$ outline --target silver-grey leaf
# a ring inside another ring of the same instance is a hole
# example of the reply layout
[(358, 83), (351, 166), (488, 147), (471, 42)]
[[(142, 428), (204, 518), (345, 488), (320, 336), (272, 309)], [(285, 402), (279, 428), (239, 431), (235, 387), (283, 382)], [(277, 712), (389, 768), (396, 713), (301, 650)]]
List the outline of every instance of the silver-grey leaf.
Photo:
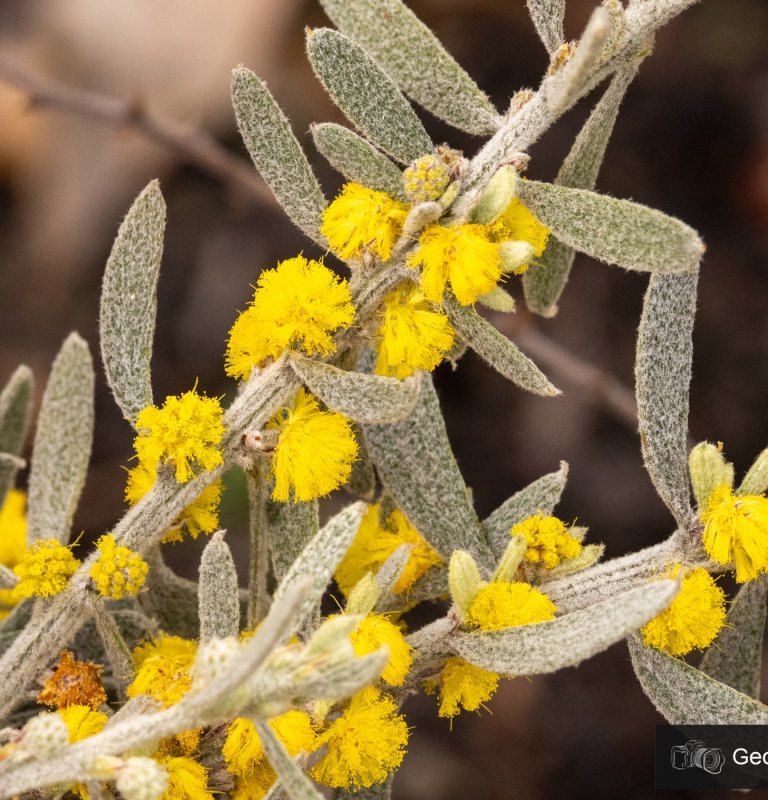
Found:
[(149, 566), (145, 584), (146, 591), (139, 594), (139, 602), (149, 617), (155, 618), (162, 629), (167, 633), (190, 639), (197, 639), (199, 635), (198, 596), (198, 584), (178, 575), (165, 564), (159, 548), (155, 548), (145, 556)]
[(286, 117), (263, 82), (252, 72), (241, 66), (232, 71), (232, 99), (239, 130), (256, 167), (289, 217), (308, 237), (325, 247), (324, 239), (320, 233), (323, 213), (327, 204), (319, 184), (299, 143)]
[(644, 645), (638, 635), (628, 639), (630, 655), (635, 672), (644, 691), (658, 711), (672, 724), (705, 725), (768, 725), (768, 707), (754, 699), (712, 678), (681, 660)]
[(632, 270), (669, 273), (690, 272), (696, 268), (704, 251), (704, 247), (697, 233), (686, 224), (661, 212), (631, 201), (617, 199), (589, 191), (533, 181), (519, 181), (518, 192), (521, 200), (541, 222), (549, 227), (553, 235), (563, 243), (602, 261)]
[(511, 528), (516, 524), (539, 512), (550, 515), (559, 501), (566, 484), (568, 472), (568, 464), (562, 461), (559, 470), (542, 476), (510, 497), (481, 523), (482, 530), (497, 559), (502, 557), (509, 542)]
[(460, 657), (482, 668), (508, 675), (524, 675), (554, 672), (564, 667), (573, 666), (605, 649), (638, 629), (668, 606), (679, 590), (678, 582), (669, 580), (662, 580), (637, 587), (607, 600), (549, 621), (491, 632), (458, 633), (450, 645)]
[(94, 373), (92, 360), (87, 343), (76, 333), (72, 333), (65, 341), (53, 364), (42, 402), (31, 460), (27, 535), (29, 543), (39, 539), (54, 538), (63, 543), (68, 541), (73, 517), (85, 479), (91, 452), (94, 421)]
[(349, 180), (404, 200), (403, 176), (399, 168), (386, 156), (368, 142), (349, 129), (334, 123), (313, 124), (310, 129), (317, 149), (339, 173)]
[[(33, 374), (27, 366), (23, 365), (17, 368), (0, 394), (0, 452), (17, 457), (21, 455), (27, 435), (32, 409), (34, 382)], [(0, 462), (0, 508), (2, 508), (8, 490), (13, 487), (19, 463), (11, 459)]]
[(420, 374), (403, 380), (341, 369), (332, 365), (312, 360), (298, 355), (293, 355), (291, 363), (297, 375), (326, 406), (356, 421), (364, 423), (388, 423), (402, 420), (410, 414), (418, 398), (421, 381)]
[(335, 103), (366, 137), (396, 160), (406, 164), (425, 154), (432, 152), (432, 143), (418, 118), (406, 99), (381, 67), (366, 54), (364, 50), (343, 34), (330, 29), (315, 29), (307, 34), (307, 48), (309, 59), (316, 74)]
[(459, 129), (478, 135), (494, 134), (501, 122), (501, 118), (486, 95), (448, 53), (430, 30), (399, 0), (321, 0), (321, 4), (328, 15), (340, 30), (363, 47), (411, 98), (442, 120)]
[(319, 513), (317, 500), (305, 502), (285, 503), (268, 499), (267, 504), (267, 526), (273, 570), (278, 583), (282, 579), (307, 545), (319, 531)]
[(216, 638), (237, 637), (240, 627), (240, 606), (237, 573), (231, 551), (223, 536), (223, 531), (215, 532), (203, 551), (200, 562), (198, 587), (199, 599), (200, 640), (204, 642)]
[(539, 36), (549, 54), (553, 55), (564, 41), (563, 23), (565, 8), (565, 0), (527, 0), (527, 4), (530, 15)]
[(691, 517), (687, 451), (688, 418), (692, 355), (692, 332), (696, 303), (698, 271), (675, 275), (656, 274), (651, 276), (643, 307), (638, 335), (635, 374), (640, 439), (645, 466), (659, 495), (681, 525), (685, 525)]
[(460, 305), (452, 296), (446, 296), (444, 307), (452, 324), (461, 338), (484, 360), (502, 375), (523, 389), (542, 396), (556, 396), (560, 393), (532, 361), (526, 356), (507, 338), (483, 318), (472, 307)]
[(100, 346), (107, 380), (124, 417), (133, 424), (141, 410), (153, 403), (150, 364), (155, 327), (157, 300), (157, 284), (161, 261), (166, 217), (166, 206), (156, 179), (140, 193), (121, 224), (106, 265), (102, 286), (100, 309)]

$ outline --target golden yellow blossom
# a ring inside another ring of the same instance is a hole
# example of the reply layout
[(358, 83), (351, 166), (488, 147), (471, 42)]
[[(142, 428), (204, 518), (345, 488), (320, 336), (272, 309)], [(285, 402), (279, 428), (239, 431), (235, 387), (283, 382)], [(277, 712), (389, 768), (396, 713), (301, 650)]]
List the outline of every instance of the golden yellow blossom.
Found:
[(455, 333), (446, 315), (436, 310), (418, 288), (409, 283), (400, 286), (385, 297), (382, 306), (381, 323), (375, 335), (378, 340), (378, 356), (374, 373), (400, 379), (410, 376), (417, 370), (434, 370), (454, 344)]
[[(108, 720), (107, 714), (92, 710), (88, 705), (71, 705), (64, 708), (60, 708), (57, 712), (66, 724), (69, 734), (68, 738), (70, 744), (77, 742), (100, 733)], [(75, 784), (69, 789), (83, 800), (88, 800), (89, 794), (86, 786), (82, 784)]]
[(202, 765), (193, 759), (185, 756), (179, 757), (168, 757), (159, 760), (166, 768), (168, 772), (168, 786), (161, 800), (214, 800), (214, 796), (208, 788), (207, 771)]
[(114, 599), (122, 599), (128, 596), (136, 595), (143, 585), (149, 568), (139, 553), (117, 544), (115, 538), (110, 534), (104, 534), (97, 543), (97, 547), (100, 552), (98, 559), (91, 565), (90, 576), (101, 595)]
[(768, 499), (759, 495), (735, 496), (728, 485), (721, 485), (711, 494), (701, 518), (704, 524), (703, 543), (707, 554), (715, 561), (721, 564), (735, 563), (736, 580), (740, 583), (755, 579), (759, 574), (768, 570)]
[(364, 617), (350, 636), (356, 655), (363, 656), (373, 652), (386, 645), (389, 651), (389, 659), (381, 675), (382, 680), (393, 687), (402, 685), (411, 666), (413, 658), (412, 649), (406, 641), (400, 628), (394, 624), (383, 615), (375, 614), (370, 614)]
[(404, 756), (409, 734), (405, 720), (397, 711), (397, 705), (390, 696), (369, 687), (355, 694), (340, 716), (332, 722), (318, 740), (318, 746), (325, 746), (327, 751), (323, 758), (313, 767), (312, 774), (317, 781), (333, 788), (365, 788), (384, 781), (400, 764)]
[(266, 427), (279, 430), (279, 438), (273, 454), (272, 467), (275, 483), (272, 498), (279, 501), (308, 501), (327, 494), (345, 483), (358, 453), (358, 447), (350, 421), (340, 413), (333, 411), (321, 411), (318, 400), (301, 388), (295, 398), (292, 408), (284, 408), (273, 417)]
[[(490, 227), (489, 235), (492, 240), (497, 242), (510, 241), (525, 241), (533, 247), (535, 257), (540, 257), (546, 247), (550, 232), (548, 228), (536, 218), (522, 202), (516, 197)], [(528, 270), (528, 263), (515, 269), (516, 274), (520, 274)]]
[(64, 650), (54, 671), (45, 682), (36, 700), (40, 703), (57, 709), (75, 705), (86, 706), (94, 711), (108, 700), (101, 681), (103, 666), (90, 662), (76, 661), (71, 651)]
[[(12, 570), (21, 562), (26, 551), (26, 493), (20, 490), (12, 489), (7, 494), (4, 502), (0, 510), (0, 564)], [(0, 589), (0, 620), (5, 619), (18, 601), (19, 597), (14, 589)]]
[(388, 516), (384, 525), (380, 525), (380, 504), (371, 504), (362, 520), (354, 541), (334, 573), (334, 577), (342, 593), (347, 596), (357, 582), (369, 572), (377, 572), (387, 559), (403, 544), (412, 545), (408, 562), (402, 574), (393, 587), (393, 592), (397, 594), (405, 592), (431, 569), (444, 563), (442, 557), (416, 530), (398, 508)]
[(390, 257), (392, 249), (400, 235), (410, 207), (394, 199), (385, 193), (368, 188), (356, 183), (347, 183), (324, 213), (321, 232), (327, 239), (332, 250), (343, 259), (356, 258), (366, 248), (385, 261)]
[(499, 675), (491, 671), (485, 670), (457, 657), (447, 659), (439, 680), (440, 696), (439, 717), (452, 717), (458, 714), (462, 708), (469, 711), (474, 711), (493, 696), (497, 688), (499, 680)]
[(511, 536), (523, 536), (528, 545), (524, 557), (528, 561), (534, 564), (540, 564), (549, 570), (564, 561), (577, 557), (582, 552), (582, 545), (568, 530), (564, 523), (556, 517), (538, 513), (513, 526), (510, 532)]
[(276, 268), (263, 271), (259, 277), (253, 300), (246, 311), (239, 316), (231, 329), (226, 352), (226, 373), (232, 377), (247, 380), (253, 368), (261, 366), (269, 359), (275, 359), (286, 350), (301, 350), (310, 355), (329, 355), (337, 349), (332, 337), (334, 332), (351, 324), (355, 314), (348, 283), (320, 262), (298, 256), (280, 262)]
[(434, 303), (442, 303), (444, 291), (448, 283), (458, 302), (466, 306), (475, 303), (478, 297), (491, 291), (496, 285), (502, 274), (501, 258), (498, 244), (488, 239), (488, 226), (474, 224), (459, 224), (450, 226), (430, 225), (421, 233), (418, 250), (408, 256), (408, 264), (412, 267), (421, 267), (421, 289), (427, 299)]
[(173, 464), (177, 481), (184, 483), (194, 476), (196, 470), (210, 470), (222, 463), (222, 457), (218, 447), (225, 430), (221, 421), (223, 413), (219, 400), (190, 391), (178, 396), (167, 396), (162, 407), (148, 406), (139, 413), (136, 423), (138, 433), (133, 446), (142, 463), (156, 465), (161, 461)]
[[(725, 594), (708, 572), (702, 568), (696, 568), (684, 575), (681, 588), (669, 606), (640, 630), (645, 644), (674, 656), (682, 656), (696, 649), (704, 649), (712, 643), (725, 622)], [(668, 577), (676, 578), (681, 569), (681, 564), (677, 563), (669, 572)]]
[(471, 603), (466, 616), (466, 625), (489, 631), (546, 621), (554, 618), (556, 607), (548, 597), (525, 582), (492, 582), (483, 586), (475, 596)]
[(13, 570), (20, 580), (14, 590), (19, 597), (29, 597), (33, 596), (50, 597), (66, 589), (70, 578), (76, 571), (80, 563), (72, 554), (69, 548), (61, 544), (55, 539), (47, 539), (34, 542)]
[(195, 659), (197, 646), (195, 642), (176, 636), (162, 635), (153, 641), (140, 644), (134, 649), (133, 658), (136, 676), (127, 689), (128, 697), (146, 694), (163, 703), (166, 707), (177, 703), (192, 685), (190, 671)]

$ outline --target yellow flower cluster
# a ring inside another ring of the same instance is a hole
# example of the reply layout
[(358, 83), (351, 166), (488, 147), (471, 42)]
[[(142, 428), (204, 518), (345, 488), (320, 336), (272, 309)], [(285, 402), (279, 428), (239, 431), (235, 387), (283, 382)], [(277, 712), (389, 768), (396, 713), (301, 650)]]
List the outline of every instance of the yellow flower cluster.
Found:
[[(674, 656), (682, 656), (696, 649), (704, 649), (713, 642), (725, 622), (725, 594), (708, 572), (702, 568), (696, 568), (684, 575), (680, 591), (669, 606), (640, 630), (645, 644)], [(667, 577), (676, 579), (681, 569), (681, 564), (677, 563), (671, 568)]]
[(414, 203), (436, 200), (443, 194), (450, 181), (450, 171), (448, 165), (436, 154), (427, 154), (415, 160), (403, 171), (403, 182), (406, 196)]
[(350, 421), (338, 412), (321, 410), (318, 401), (302, 388), (296, 396), (292, 407), (283, 409), (274, 416), (267, 425), (268, 429), (278, 430), (279, 438), (273, 454), (271, 468), (275, 481), (272, 498), (279, 501), (308, 501), (327, 494), (345, 483), (358, 453), (358, 446)]
[(487, 631), (500, 630), (506, 628), (535, 623), (553, 619), (556, 611), (554, 603), (543, 593), (524, 582), (491, 582), (481, 587), (470, 604), (465, 621), (468, 626)]
[(148, 406), (139, 413), (136, 423), (138, 435), (133, 443), (141, 464), (154, 470), (161, 461), (174, 465), (177, 482), (184, 483), (194, 476), (196, 469), (210, 470), (222, 463), (222, 457), (218, 447), (225, 430), (222, 424), (223, 411), (218, 399), (199, 395), (193, 390), (178, 396), (168, 396), (162, 407)]
[(361, 621), (350, 636), (356, 655), (363, 656), (376, 651), (383, 646), (387, 646), (389, 653), (389, 659), (381, 675), (383, 681), (392, 686), (402, 686), (413, 661), (412, 648), (406, 641), (400, 628), (384, 616), (379, 614), (368, 614)]
[[(11, 489), (7, 494), (4, 502), (0, 509), (0, 564), (12, 570), (21, 562), (26, 551), (26, 535), (27, 531), (26, 516), (26, 495), (22, 490)], [(0, 589), (0, 620), (5, 619), (20, 598), (14, 589)]]
[[(69, 744), (84, 740), (101, 732), (108, 721), (108, 716), (104, 713), (93, 710), (87, 705), (69, 705), (58, 710), (58, 714), (67, 726)], [(68, 788), (82, 800), (88, 800), (89, 796), (87, 787), (83, 784), (76, 784)]]
[(208, 788), (207, 769), (195, 760), (186, 756), (166, 756), (157, 760), (166, 768), (168, 775), (168, 784), (162, 800), (214, 800), (214, 795)]
[(457, 715), (462, 708), (468, 711), (475, 711), (491, 698), (497, 689), (500, 677), (497, 673), (480, 668), (458, 657), (454, 657), (447, 660), (439, 678), (440, 695), (439, 716), (449, 718)]
[(377, 572), (387, 559), (401, 546), (405, 544), (412, 546), (406, 567), (393, 588), (394, 593), (400, 594), (406, 591), (432, 568), (443, 564), (443, 559), (416, 530), (401, 511), (395, 510), (387, 518), (384, 524), (380, 524), (381, 504), (371, 504), (362, 520), (354, 541), (337, 568), (334, 577), (342, 593), (347, 596), (357, 582), (369, 572)]
[(95, 583), (100, 595), (114, 599), (122, 599), (127, 596), (136, 595), (143, 585), (149, 568), (139, 553), (122, 546), (117, 545), (115, 538), (110, 534), (104, 534), (97, 543), (97, 547), (100, 552), (100, 556), (91, 567), (90, 576)]
[(580, 554), (582, 550), (581, 544), (568, 530), (564, 523), (554, 516), (548, 516), (538, 513), (515, 525), (510, 532), (511, 536), (523, 536), (528, 546), (524, 555), (525, 560), (533, 564), (539, 564), (548, 569), (553, 568), (564, 561), (574, 558)]
[(768, 570), (768, 499), (760, 495), (734, 495), (729, 485), (721, 485), (711, 494), (701, 518), (704, 524), (703, 543), (707, 554), (715, 561), (724, 565), (734, 563), (736, 580), (740, 583), (755, 579), (762, 573)]
[(70, 578), (81, 564), (72, 554), (69, 548), (61, 544), (56, 539), (36, 540), (27, 550), (19, 563), (12, 569), (20, 580), (14, 591), (18, 597), (49, 597), (59, 593), (66, 589)]
[(226, 372), (232, 377), (247, 380), (253, 368), (263, 366), (267, 360), (276, 358), (288, 349), (302, 350), (309, 355), (330, 355), (336, 349), (331, 335), (339, 329), (348, 327), (352, 322), (355, 314), (347, 281), (341, 279), (321, 263), (299, 256), (279, 262), (277, 268), (261, 272), (253, 299), (248, 309), (239, 316), (230, 332), (226, 355)]

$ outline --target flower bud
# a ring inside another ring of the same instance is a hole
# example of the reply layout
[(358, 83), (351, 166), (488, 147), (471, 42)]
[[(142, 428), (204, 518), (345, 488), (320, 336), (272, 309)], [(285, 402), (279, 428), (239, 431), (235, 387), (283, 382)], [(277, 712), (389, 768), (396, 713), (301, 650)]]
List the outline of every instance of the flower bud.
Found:
[(733, 465), (727, 462), (722, 453), (722, 445), (716, 446), (707, 442), (701, 442), (692, 449), (689, 455), (689, 468), (693, 490), (699, 509), (703, 510), (706, 506), (709, 497), (714, 490), (720, 486), (725, 485), (731, 487), (733, 483)]
[(164, 794), (168, 786), (169, 776), (167, 771), (163, 766), (153, 759), (144, 757), (130, 757), (126, 761), (124, 766), (119, 769), (116, 780), (116, 788), (125, 800), (159, 800)]
[(345, 609), (345, 613), (350, 614), (357, 614), (365, 616), (371, 612), (374, 608), (379, 599), (381, 592), (381, 588), (377, 579), (370, 571), (364, 577), (360, 579), (350, 591)]
[(50, 757), (61, 750), (69, 743), (69, 733), (67, 725), (60, 715), (56, 713), (44, 713), (31, 718), (24, 727), (20, 740), (16, 743), (10, 758), (16, 760), (23, 760), (28, 758), (43, 759)]
[(449, 588), (453, 600), (464, 616), (467, 612), (472, 601), (480, 588), (482, 582), (478, 567), (471, 555), (467, 551), (455, 550), (452, 555), (449, 566)]
[(515, 535), (510, 540), (494, 574), (494, 581), (512, 582), (517, 571), (525, 555), (528, 544), (524, 536), (520, 535)]
[(418, 203), (438, 199), (447, 187), (451, 180), (450, 169), (437, 154), (429, 154), (420, 157), (411, 163), (405, 170), (403, 174), (405, 193), (409, 200), (414, 203)]
[(768, 488), (768, 447), (760, 453), (748, 471), (737, 491), (736, 494), (741, 495), (760, 495), (766, 492)]
[(525, 271), (523, 268), (527, 266), (535, 254), (535, 249), (533, 245), (526, 241), (521, 240), (517, 241), (506, 241), (499, 244), (502, 267), (503, 271), (516, 273)]
[(509, 205), (516, 195), (517, 172), (511, 165), (504, 165), (492, 176), (488, 183), (472, 213), (472, 222), (480, 224), (492, 224)]

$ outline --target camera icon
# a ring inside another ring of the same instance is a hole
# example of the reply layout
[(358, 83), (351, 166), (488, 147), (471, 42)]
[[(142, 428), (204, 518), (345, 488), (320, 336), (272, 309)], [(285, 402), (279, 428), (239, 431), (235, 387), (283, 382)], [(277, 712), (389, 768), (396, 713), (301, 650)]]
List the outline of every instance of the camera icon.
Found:
[(725, 756), (720, 748), (707, 748), (703, 741), (689, 740), (683, 745), (671, 747), (671, 763), (673, 768), (679, 770), (697, 767), (702, 769), (711, 774), (719, 774), (725, 762)]

